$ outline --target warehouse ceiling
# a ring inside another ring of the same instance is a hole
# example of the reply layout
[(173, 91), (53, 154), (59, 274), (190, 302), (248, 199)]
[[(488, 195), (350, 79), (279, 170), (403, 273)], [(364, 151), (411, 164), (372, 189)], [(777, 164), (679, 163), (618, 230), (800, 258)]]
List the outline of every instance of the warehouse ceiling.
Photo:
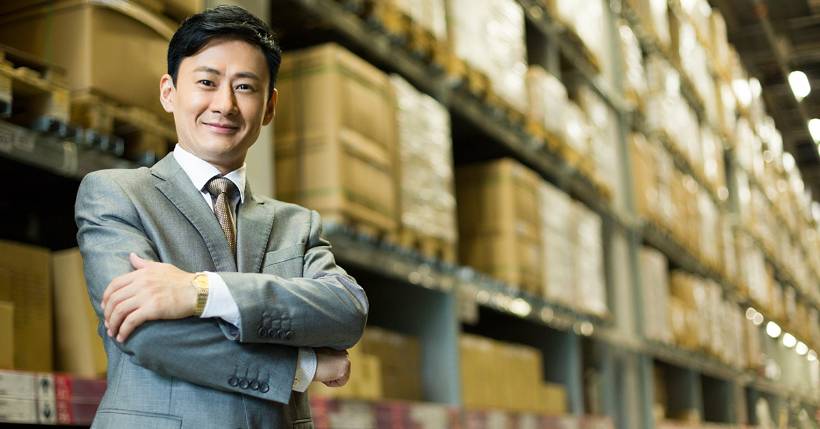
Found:
[[(720, 9), (726, 21), (730, 42), (735, 45), (747, 70), (761, 81), (767, 112), (776, 120), (776, 125), (783, 135), (784, 149), (792, 153), (796, 160), (804, 180), (812, 192), (814, 201), (820, 201), (820, 154), (808, 131), (807, 121), (812, 118), (820, 118), (820, 0), (711, 0), (712, 5)], [(813, 91), (799, 103), (793, 95), (787, 81), (787, 73), (796, 70), (806, 73)]]

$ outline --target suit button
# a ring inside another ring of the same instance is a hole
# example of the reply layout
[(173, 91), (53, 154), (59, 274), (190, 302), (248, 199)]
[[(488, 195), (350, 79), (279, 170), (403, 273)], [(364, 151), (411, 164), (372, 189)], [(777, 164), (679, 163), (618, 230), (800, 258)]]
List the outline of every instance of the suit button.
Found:
[(239, 383), (237, 378), (235, 377), (230, 377), (228, 381), (229, 385), (233, 387), (236, 387), (238, 384)]
[(249, 387), (249, 383), (248, 380), (243, 378), (244, 379), (241, 379), (239, 383), (239, 387), (243, 389), (247, 389)]
[(259, 392), (266, 393), (269, 391), (269, 385), (266, 383), (264, 382), (260, 384)]
[(277, 331), (272, 328), (271, 328), (267, 330), (267, 336), (270, 337), (274, 337), (274, 336), (276, 332)]
[(281, 329), (277, 329), (275, 334), (276, 336), (276, 338), (282, 338), (282, 336), (283, 334)]
[(285, 339), (286, 339), (290, 340), (292, 337), (292, 333), (293, 335), (292, 331), (287, 331), (285, 334)]
[(263, 327), (258, 329), (258, 335), (261, 337), (265, 337), (267, 333), (267, 330)]
[(253, 390), (259, 390), (260, 384), (257, 380), (253, 380), (250, 384), (250, 388)]

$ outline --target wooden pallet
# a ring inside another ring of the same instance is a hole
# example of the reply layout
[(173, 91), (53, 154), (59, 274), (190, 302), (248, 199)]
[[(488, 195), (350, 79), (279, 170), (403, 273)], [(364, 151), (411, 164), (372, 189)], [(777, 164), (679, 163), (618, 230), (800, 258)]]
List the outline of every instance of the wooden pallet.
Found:
[(63, 71), (57, 67), (10, 48), (0, 46), (0, 116), (13, 123), (43, 132), (52, 132), (61, 136), (69, 136), (73, 130), (68, 126), (69, 118), (69, 90), (65, 84)]
[(601, 62), (597, 55), (592, 52), (572, 27), (562, 21), (562, 34), (565, 38), (584, 59), (592, 68), (594, 73), (601, 73)]
[(526, 128), (527, 124), (527, 120), (526, 115), (501, 97), (490, 88), (488, 91), (486, 98), (487, 103), (496, 110), (501, 112), (506, 121), (516, 126)]
[(372, 0), (365, 3), (363, 10), (366, 18), (370, 23), (378, 27), (396, 41), (406, 43), (410, 40), (411, 19), (392, 2), (381, 0)]
[(456, 263), (456, 243), (437, 237), (433, 237), (418, 231), (406, 227), (401, 229), (393, 236), (389, 237), (390, 241), (395, 243), (402, 247), (415, 250), (427, 258), (440, 260), (452, 264)]
[(388, 227), (371, 222), (367, 222), (342, 210), (321, 210), (322, 223), (331, 223), (339, 225), (344, 225), (365, 236), (377, 241), (396, 242), (394, 238), (396, 234), (395, 230)]
[(177, 141), (176, 133), (172, 124), (139, 107), (123, 106), (104, 97), (90, 92), (85, 91), (71, 94), (71, 121), (87, 129), (85, 143), (119, 156), (123, 156), (135, 161), (148, 163), (165, 155)]

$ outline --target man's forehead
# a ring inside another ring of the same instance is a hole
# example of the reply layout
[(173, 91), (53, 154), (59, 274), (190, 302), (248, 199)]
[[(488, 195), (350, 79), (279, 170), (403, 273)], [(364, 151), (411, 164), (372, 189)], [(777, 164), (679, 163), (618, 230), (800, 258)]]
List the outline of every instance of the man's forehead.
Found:
[[(184, 58), (181, 62), (194, 67), (192, 71), (197, 71), (215, 74), (221, 74), (225, 65), (241, 65), (243, 70), (235, 74), (242, 73), (257, 79), (267, 71), (267, 62), (260, 47), (240, 39), (230, 38), (218, 38), (209, 41), (194, 54)], [(229, 44), (233, 46), (224, 46)]]

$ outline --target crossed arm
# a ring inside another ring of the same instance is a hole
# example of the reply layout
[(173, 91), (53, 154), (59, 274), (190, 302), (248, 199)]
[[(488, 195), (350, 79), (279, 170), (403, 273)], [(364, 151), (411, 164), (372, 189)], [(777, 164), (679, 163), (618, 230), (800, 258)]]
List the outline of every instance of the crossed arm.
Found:
[[(127, 193), (113, 178), (94, 173), (84, 179), (77, 196), (76, 215), (78, 239), (84, 260), (89, 290), (95, 309), (112, 337), (117, 336), (116, 346), (139, 364), (158, 373), (222, 390), (239, 391), (226, 382), (237, 370), (237, 362), (241, 362), (246, 370), (269, 374), (272, 380), (270, 393), (241, 391), (281, 402), (287, 402), (295, 370), (297, 347), (329, 347), (341, 351), (356, 343), (364, 327), (367, 311), (367, 299), (357, 295), (338, 273), (326, 273), (331, 267), (313, 264), (317, 261), (328, 264), (327, 258), (316, 258), (317, 254), (328, 251), (319, 237), (320, 228), (312, 229), (305, 260), (305, 274), (316, 278), (288, 279), (266, 274), (224, 273), (229, 286), (250, 290), (259, 297), (276, 298), (299, 309), (304, 331), (311, 334), (276, 340), (248, 335), (241, 326), (240, 342), (228, 337), (213, 319), (192, 318), (195, 292), (190, 282), (193, 275), (170, 264), (158, 262), (156, 247), (143, 232), (141, 220)], [(349, 366), (337, 364), (346, 360), (343, 353), (321, 353), (315, 379), (331, 385), (346, 382)], [(176, 356), (172, 359), (165, 350), (173, 347)], [(322, 366), (323, 358), (336, 364)], [(335, 332), (333, 336), (322, 336), (321, 332)], [(341, 321), (346, 329), (338, 330)]]

